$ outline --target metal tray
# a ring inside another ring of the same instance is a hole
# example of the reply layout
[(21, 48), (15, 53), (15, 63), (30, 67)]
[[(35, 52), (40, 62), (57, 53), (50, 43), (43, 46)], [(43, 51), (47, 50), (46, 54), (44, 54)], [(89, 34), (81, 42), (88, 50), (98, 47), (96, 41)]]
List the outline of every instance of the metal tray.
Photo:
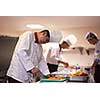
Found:
[(69, 80), (68, 81), (81, 82), (87, 82), (89, 78), (88, 76), (69, 76)]

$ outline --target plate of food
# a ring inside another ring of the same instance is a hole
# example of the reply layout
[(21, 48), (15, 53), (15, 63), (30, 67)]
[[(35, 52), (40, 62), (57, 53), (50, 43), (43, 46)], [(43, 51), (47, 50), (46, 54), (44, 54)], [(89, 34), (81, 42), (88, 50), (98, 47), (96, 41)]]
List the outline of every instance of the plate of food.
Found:
[(46, 79), (41, 79), (40, 82), (63, 82), (67, 79), (62, 76), (58, 76), (56, 77), (55, 75), (54, 77), (44, 78)]
[(69, 80), (68, 81), (83, 82), (87, 82), (89, 78), (88, 74), (80, 71), (77, 72), (72, 74), (68, 74)]

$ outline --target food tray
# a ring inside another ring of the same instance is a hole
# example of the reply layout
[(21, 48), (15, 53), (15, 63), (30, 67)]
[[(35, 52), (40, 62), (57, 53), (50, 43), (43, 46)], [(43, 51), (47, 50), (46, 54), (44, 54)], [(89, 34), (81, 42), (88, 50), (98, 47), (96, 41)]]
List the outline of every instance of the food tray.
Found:
[(69, 76), (69, 80), (68, 81), (81, 82), (87, 82), (89, 78), (88, 76)]
[(45, 79), (41, 79), (40, 82), (64, 82), (66, 79), (55, 80)]
[(55, 77), (57, 77), (61, 76), (65, 78), (67, 77), (67, 74), (54, 74)]

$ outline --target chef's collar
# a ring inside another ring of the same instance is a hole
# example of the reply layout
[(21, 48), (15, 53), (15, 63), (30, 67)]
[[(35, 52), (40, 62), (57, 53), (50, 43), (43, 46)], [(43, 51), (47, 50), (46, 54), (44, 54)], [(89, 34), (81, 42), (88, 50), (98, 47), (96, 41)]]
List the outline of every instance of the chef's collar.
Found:
[(38, 43), (38, 39), (37, 32), (34, 32), (35, 38), (35, 43)]

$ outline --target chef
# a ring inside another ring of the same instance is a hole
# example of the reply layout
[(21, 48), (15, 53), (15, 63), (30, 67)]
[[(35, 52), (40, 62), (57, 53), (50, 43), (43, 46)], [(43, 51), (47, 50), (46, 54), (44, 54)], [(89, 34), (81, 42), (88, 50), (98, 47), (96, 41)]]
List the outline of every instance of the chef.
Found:
[(57, 71), (58, 67), (59, 64), (63, 64), (66, 68), (67, 67), (69, 66), (67, 62), (62, 61), (61, 57), (62, 51), (62, 49), (68, 49), (71, 45), (75, 44), (77, 40), (75, 36), (74, 35), (70, 35), (68, 36), (60, 41), (62, 42), (60, 43), (49, 43), (48, 48), (47, 46), (46, 51), (44, 55), (45, 55), (45, 60), (46, 58), (47, 63), (50, 73)]
[(28, 83), (33, 82), (34, 77), (40, 72), (41, 73), (44, 75), (48, 75), (49, 73), (49, 71), (43, 55), (42, 52), (42, 48), (41, 44), (44, 44), (49, 42), (50, 38), (50, 32), (47, 30), (43, 30), (39, 32), (26, 32), (20, 36), (14, 51), (11, 62), (10, 66), (7, 73), (8, 78), (8, 82), (11, 83)]
[(88, 42), (93, 45), (95, 45), (95, 49), (94, 54), (95, 58), (93, 63), (91, 67), (92, 70), (96, 70), (94, 72), (94, 79), (96, 83), (100, 83), (100, 41), (97, 36), (97, 34), (93, 32), (88, 32), (85, 37)]

